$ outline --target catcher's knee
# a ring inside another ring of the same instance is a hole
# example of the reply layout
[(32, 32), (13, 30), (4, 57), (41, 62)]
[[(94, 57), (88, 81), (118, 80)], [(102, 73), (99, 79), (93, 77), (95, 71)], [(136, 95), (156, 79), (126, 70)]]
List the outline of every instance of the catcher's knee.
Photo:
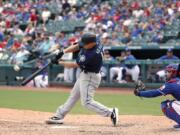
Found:
[(178, 123), (180, 123), (180, 120), (179, 115), (174, 109), (172, 106), (173, 101), (165, 100), (167, 101), (162, 102), (161, 105), (162, 110), (165, 116), (173, 120)]
[(174, 112), (174, 109), (172, 107), (172, 102), (174, 101), (167, 100), (162, 102), (161, 103), (161, 107), (162, 111), (166, 116), (167, 114), (167, 112)]
[(166, 110), (168, 106), (169, 100), (167, 100), (162, 102), (161, 103), (161, 108), (163, 113), (165, 114), (166, 112)]

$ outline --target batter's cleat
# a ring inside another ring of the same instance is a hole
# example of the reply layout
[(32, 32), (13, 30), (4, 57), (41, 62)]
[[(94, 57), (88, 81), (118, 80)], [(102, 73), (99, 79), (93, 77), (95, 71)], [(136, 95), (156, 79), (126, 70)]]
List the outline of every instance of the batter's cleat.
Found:
[(54, 116), (52, 117), (47, 120), (46, 119), (46, 124), (63, 124), (63, 119), (62, 119), (58, 117)]
[(174, 125), (173, 128), (176, 130), (180, 130), (180, 124), (176, 124), (178, 125)]
[(113, 108), (113, 111), (111, 115), (111, 120), (114, 126), (116, 126), (118, 123), (118, 108)]

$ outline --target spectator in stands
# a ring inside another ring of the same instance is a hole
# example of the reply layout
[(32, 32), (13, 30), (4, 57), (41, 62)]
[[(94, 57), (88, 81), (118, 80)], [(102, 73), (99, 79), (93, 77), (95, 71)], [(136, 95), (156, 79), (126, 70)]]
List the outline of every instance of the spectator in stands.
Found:
[(30, 21), (33, 25), (34, 26), (38, 25), (37, 24), (38, 18), (38, 14), (36, 13), (36, 9), (31, 9), (30, 18), (29, 22)]
[(51, 15), (51, 13), (46, 6), (43, 10), (41, 15), (44, 26), (46, 24)]
[(161, 43), (163, 39), (163, 35), (160, 31), (155, 34), (154, 35), (152, 38), (151, 42)]
[(114, 46), (118, 46), (120, 43), (120, 41), (117, 33), (115, 32), (113, 32), (112, 35), (111, 40), (111, 44)]
[(121, 39), (121, 42), (124, 44), (130, 44), (131, 42), (131, 34), (128, 32), (126, 32)]
[[(110, 54), (109, 50), (104, 50), (104, 54), (103, 59), (105, 62), (114, 62), (115, 60)], [(108, 72), (108, 70), (105, 64), (101, 67), (100, 74), (101, 72), (102, 81), (106, 81)]]
[(0, 48), (0, 60), (7, 60), (9, 56), (6, 51), (2, 48)]
[(16, 55), (16, 63), (23, 63), (28, 60), (28, 58), (30, 54), (30, 52), (24, 47), (26, 46), (21, 46), (18, 50), (17, 54)]
[[(122, 72), (119, 72), (118, 77), (119, 82), (121, 83), (122, 82), (121, 78), (122, 79), (123, 74), (127, 74), (131, 76), (132, 77), (132, 81), (136, 81), (135, 82), (138, 80), (140, 72), (140, 69), (138, 65), (134, 64), (125, 64), (124, 67), (124, 69), (122, 69)], [(128, 48), (126, 48), (125, 51), (126, 52), (126, 56), (124, 60), (125, 61), (133, 61), (137, 59), (131, 54), (131, 50)]]
[[(75, 73), (74, 75), (75, 71), (74, 68), (70, 68), (64, 67), (64, 69), (63, 73), (59, 73), (56, 78), (55, 80), (59, 81), (70, 82), (68, 83), (73, 82), (74, 78)], [(73, 54), (71, 53), (67, 53), (69, 54), (63, 55), (64, 56), (60, 59), (65, 60), (71, 60), (72, 61)]]
[[(44, 88), (48, 87), (48, 74), (47, 70), (46, 70), (42, 72), (38, 75), (31, 81), (25, 86), (31, 87)], [(39, 69), (46, 65), (47, 63), (47, 61), (46, 60), (42, 60), (41, 57), (37, 60), (35, 67)]]
[[(34, 48), (42, 47), (39, 51), (37, 48), (37, 54), (45, 53), (49, 53), (52, 49), (52, 41), (51, 37), (55, 37), (55, 31), (62, 31), (60, 26), (60, 29), (51, 30), (45, 29), (45, 27), (40, 19), (44, 18), (45, 22), (50, 19), (52, 20), (47, 22), (62, 21), (69, 21), (74, 18), (78, 23), (81, 18), (85, 23), (85, 27), (84, 31), (91, 31), (97, 33), (102, 39), (102, 43), (105, 46), (112, 46), (122, 44), (131, 45), (132, 41), (140, 40), (139, 45), (143, 44), (142, 40), (146, 37), (150, 43), (154, 42), (156, 43), (160, 43), (166, 32), (167, 27), (179, 26), (178, 20), (179, 2), (175, 1), (168, 1), (164, 0), (158, 2), (145, 0), (140, 2), (136, 1), (131, 2), (126, 0), (116, 1), (112, 1), (98, 0), (98, 2), (84, 0), (83, 2), (77, 1), (72, 4), (72, 1), (68, 0), (63, 1), (55, 0), (46, 0), (36, 1), (38, 0), (30, 1), (26, 0), (20, 1), (9, 0), (7, 1), (3, 1), (0, 7), (0, 46), (3, 46), (4, 51), (10, 51), (11, 56), (14, 56), (15, 50), (11, 54), (11, 48), (20, 46), (18, 42), (15, 43), (15, 39), (20, 37), (16, 37), (19, 35), (23, 37), (29, 36), (32, 38), (27, 42), (29, 46), (25, 49), (30, 50), (34, 53)], [(68, 33), (61, 34), (59, 38), (55, 39), (56, 44), (58, 42), (59, 46), (63, 47), (67, 47), (69, 44), (69, 40), (73, 37)], [(44, 31), (53, 32), (49, 39), (45, 41), (44, 37), (40, 37), (36, 35), (43, 35)], [(55, 4), (58, 8), (57, 10), (51, 7), (52, 4)], [(50, 16), (54, 14), (56, 15), (55, 20), (53, 20)], [(45, 7), (49, 9), (49, 11), (43, 14)], [(163, 43), (167, 41), (173, 37), (169, 36), (166, 41), (163, 39)], [(37, 29), (41, 29), (40, 34), (37, 34)], [(177, 37), (178, 40), (178, 36), (173, 36), (174, 40)], [(70, 33), (74, 36), (76, 32)], [(174, 22), (176, 25), (173, 25)], [(50, 10), (51, 15), (49, 13)]]
[(159, 59), (160, 60), (178, 60), (179, 58), (177, 56), (173, 55), (173, 49), (171, 48), (170, 47), (167, 51), (166, 55), (161, 56)]
[(125, 51), (121, 51), (121, 55), (118, 57), (116, 57), (116, 60), (120, 63), (115, 66), (112, 66), (110, 69), (110, 81), (113, 82), (119, 82), (118, 77), (119, 72), (124, 72), (122, 71), (124, 66), (122, 63), (123, 60), (124, 62), (124, 60), (126, 56), (126, 55)]
[(108, 33), (106, 32), (107, 33), (103, 33), (101, 37), (101, 42), (103, 46), (112, 46), (110, 39), (110, 37)]
[(52, 42), (51, 46), (50, 51), (51, 52), (59, 48), (61, 48), (61, 44), (60, 46), (61, 40), (61, 33), (60, 32), (56, 32), (55, 34), (56, 35), (52, 37), (52, 41), (50, 42)]
[(61, 33), (60, 40), (60, 46), (63, 47), (63, 48), (68, 46), (69, 44), (68, 38), (66, 37), (65, 33)]
[[(165, 61), (163, 60), (168, 61), (171, 63), (173, 60), (179, 60), (179, 58), (177, 56), (173, 55), (173, 49), (171, 48), (170, 47), (167, 51), (166, 55), (161, 56), (159, 59), (156, 60), (161, 61)], [(155, 77), (156, 81), (156, 82), (165, 81), (166, 77), (165, 79), (165, 69), (163, 70), (161, 70), (157, 72)]]
[(42, 56), (43, 55), (48, 54), (51, 47), (51, 43), (49, 38), (49, 34), (47, 33), (46, 32), (43, 36), (43, 40), (44, 41), (40, 42), (38, 49), (38, 50)]
[(62, 6), (62, 7), (65, 12), (69, 12), (71, 8), (71, 6), (68, 1), (69, 0), (65, 0), (65, 1)]
[(138, 38), (136, 37), (141, 36), (142, 31), (143, 32), (142, 28), (139, 28), (141, 27), (137, 24), (136, 24), (133, 29), (131, 35), (132, 38)]
[[(125, 62), (126, 61), (133, 61), (137, 59), (131, 54), (131, 50), (128, 48), (126, 48), (125, 51), (125, 56), (121, 58), (122, 63), (118, 69), (117, 72), (118, 76), (117, 77), (117, 82), (120, 83), (126, 83), (125, 77), (127, 73), (129, 75), (132, 77), (132, 81), (136, 81), (135, 82), (138, 80), (140, 72), (140, 69), (138, 65), (134, 64), (124, 64), (123, 61)], [(110, 71), (111, 81), (113, 77), (113, 72), (114, 68), (113, 67)]]
[(24, 32), (19, 28), (19, 24), (17, 23), (16, 23), (13, 28), (12, 33), (14, 35), (19, 36), (23, 36), (24, 34)]

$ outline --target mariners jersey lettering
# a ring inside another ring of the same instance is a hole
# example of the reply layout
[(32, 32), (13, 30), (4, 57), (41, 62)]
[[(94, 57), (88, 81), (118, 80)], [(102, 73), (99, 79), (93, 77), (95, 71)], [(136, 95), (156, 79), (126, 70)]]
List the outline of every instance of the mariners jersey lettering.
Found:
[(81, 48), (81, 49), (78, 56), (76, 60), (77, 64), (80, 66), (81, 70), (88, 72), (93, 72), (97, 73), (99, 72), (103, 62), (102, 59), (103, 59), (102, 56), (102, 49), (103, 51), (102, 47), (103, 49), (102, 45), (97, 45), (91, 49), (86, 50), (86, 49)]

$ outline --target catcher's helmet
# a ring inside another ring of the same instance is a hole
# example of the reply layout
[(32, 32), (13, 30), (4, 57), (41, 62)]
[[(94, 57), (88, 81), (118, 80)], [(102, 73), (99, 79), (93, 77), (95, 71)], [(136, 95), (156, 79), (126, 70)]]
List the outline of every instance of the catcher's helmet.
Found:
[(87, 33), (83, 35), (82, 35), (81, 39), (79, 43), (80, 46), (82, 47), (90, 43), (95, 42), (96, 42), (96, 35), (95, 34)]
[(177, 76), (178, 68), (178, 64), (169, 64), (168, 67), (167, 65), (165, 70), (168, 71), (170, 71), (172, 73), (172, 77), (176, 77)]

